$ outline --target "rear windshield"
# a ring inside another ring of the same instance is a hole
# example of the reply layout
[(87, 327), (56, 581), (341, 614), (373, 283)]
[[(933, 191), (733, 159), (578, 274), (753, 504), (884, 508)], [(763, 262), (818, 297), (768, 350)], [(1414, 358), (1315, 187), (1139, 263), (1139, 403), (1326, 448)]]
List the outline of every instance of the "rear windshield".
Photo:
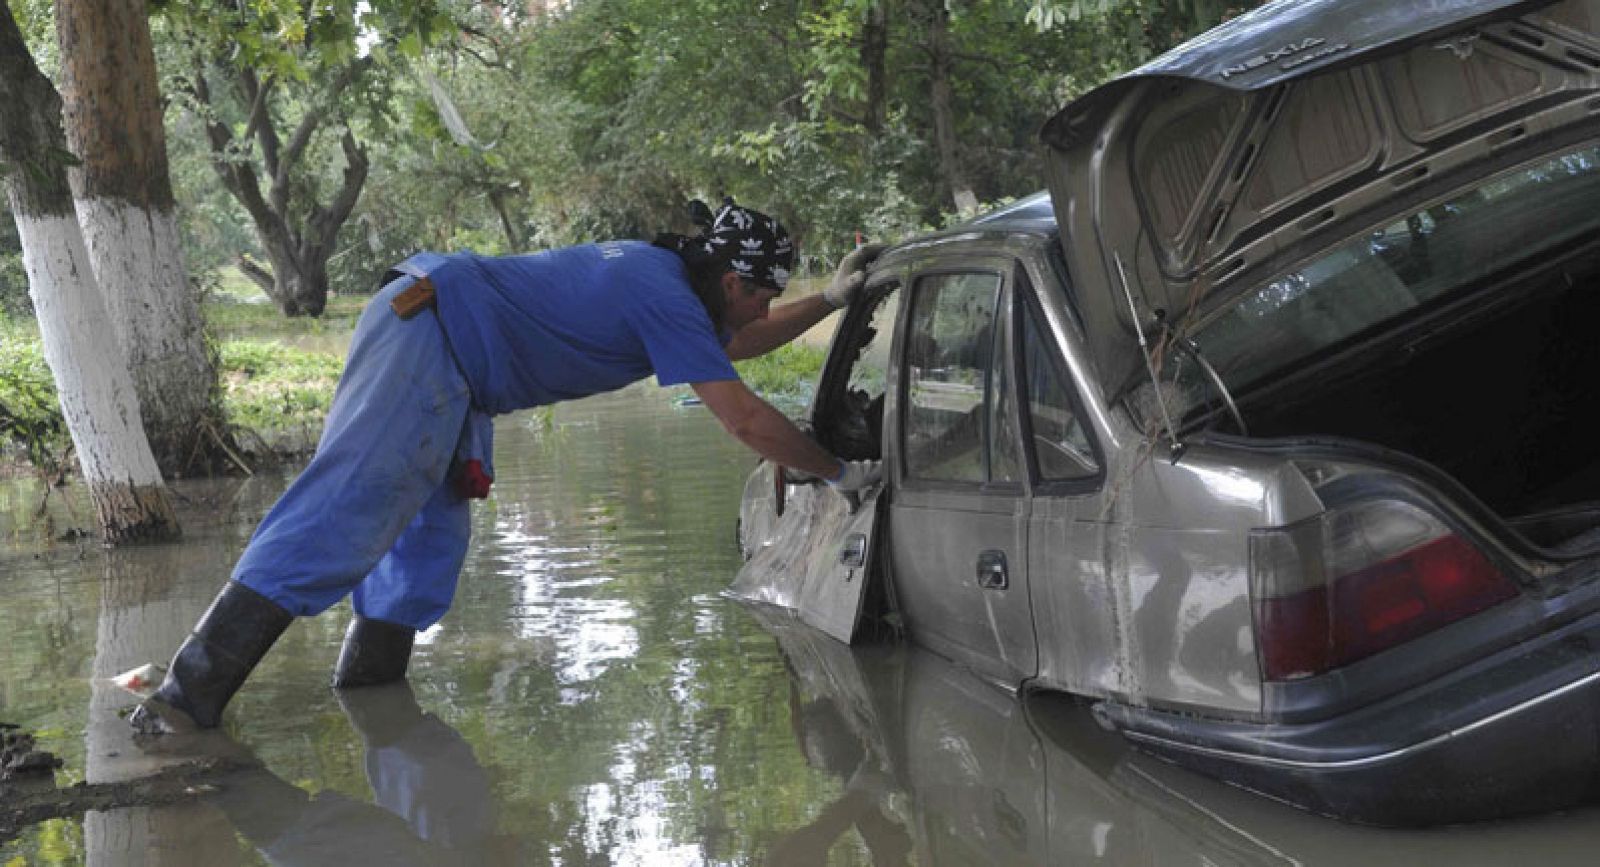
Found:
[[(1553, 249), (1600, 227), (1600, 147), (1591, 146), (1493, 179), (1448, 201), (1430, 206), (1347, 243), (1260, 288), (1192, 335), (1203, 354), (1235, 395), (1282, 369), (1501, 269)], [(1197, 400), (1206, 397), (1192, 380), (1183, 390)]]

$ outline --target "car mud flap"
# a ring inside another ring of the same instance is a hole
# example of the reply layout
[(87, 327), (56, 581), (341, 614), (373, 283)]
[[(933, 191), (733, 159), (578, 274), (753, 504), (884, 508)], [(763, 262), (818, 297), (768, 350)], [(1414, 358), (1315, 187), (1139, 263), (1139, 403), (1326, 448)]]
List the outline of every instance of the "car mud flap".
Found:
[(791, 609), (806, 623), (847, 644), (853, 643), (858, 633), (869, 579), (877, 570), (872, 569), (880, 490), (874, 490), (857, 501), (822, 485), (792, 486), (787, 506), (771, 537), (752, 555), (726, 592), (733, 597)]

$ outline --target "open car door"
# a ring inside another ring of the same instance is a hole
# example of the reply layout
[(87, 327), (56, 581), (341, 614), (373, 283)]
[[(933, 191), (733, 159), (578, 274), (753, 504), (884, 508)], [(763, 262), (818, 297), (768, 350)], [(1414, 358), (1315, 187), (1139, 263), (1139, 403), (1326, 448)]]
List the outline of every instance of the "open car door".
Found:
[[(848, 644), (858, 635), (874, 579), (881, 581), (884, 572), (875, 559), (881, 487), (858, 496), (841, 494), (820, 481), (793, 482), (771, 463), (764, 463), (747, 484), (740, 541), (748, 561), (728, 589), (731, 596), (792, 609), (803, 621)], [(809, 416), (817, 440), (836, 455), (848, 460), (881, 460), (890, 345), (898, 305), (897, 284), (890, 275), (875, 275), (838, 327)]]

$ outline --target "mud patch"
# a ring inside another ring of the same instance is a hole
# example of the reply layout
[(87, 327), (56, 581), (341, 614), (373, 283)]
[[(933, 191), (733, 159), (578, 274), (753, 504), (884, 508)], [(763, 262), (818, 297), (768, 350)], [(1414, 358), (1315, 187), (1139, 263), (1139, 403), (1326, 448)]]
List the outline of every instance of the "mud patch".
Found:
[(56, 786), (53, 772), (62, 765), (60, 758), (36, 748), (33, 736), (9, 724), (0, 723), (0, 845), (17, 837), (24, 828), (52, 819), (80, 816), (87, 812), (164, 805), (202, 796), (216, 790), (215, 779), (252, 764), (238, 759), (209, 757), (199, 758), (136, 780), (102, 784), (78, 783), (64, 788)]
[(18, 726), (7, 723), (0, 723), (0, 782), (21, 777), (49, 774), (62, 765), (61, 759), (48, 752), (36, 749), (35, 739), (31, 734), (20, 731)]

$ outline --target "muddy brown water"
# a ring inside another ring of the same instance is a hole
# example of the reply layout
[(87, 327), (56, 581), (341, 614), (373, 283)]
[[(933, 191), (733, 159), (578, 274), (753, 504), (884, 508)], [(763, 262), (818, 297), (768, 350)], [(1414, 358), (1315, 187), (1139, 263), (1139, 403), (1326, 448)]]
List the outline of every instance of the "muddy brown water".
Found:
[[(0, 485), (0, 720), (21, 724), (66, 762), (56, 779), (134, 795), (42, 814), (0, 845), (0, 864), (908, 864), (1590, 864), (1600, 836), (1600, 811), (1590, 809), (1512, 822), (1405, 833), (1356, 828), (1298, 812), (1151, 760), (1096, 730), (1080, 709), (1060, 703), (1028, 715), (1015, 700), (929, 654), (901, 647), (845, 648), (785, 618), (745, 608), (718, 595), (739, 566), (732, 527), (743, 477), (754, 461), (699, 407), (678, 407), (651, 386), (500, 422), (495, 497), (475, 508), (475, 539), (453, 611), (420, 640), (409, 686), (335, 694), (325, 686), (349, 608), (296, 622), (233, 704), (222, 733), (136, 744), (117, 714), (133, 700), (103, 679), (145, 661), (165, 660), (210, 598), (286, 477), (180, 483), (187, 537), (183, 544), (106, 553), (89, 543), (38, 540), (38, 487), (24, 480)], [(82, 525), (87, 508), (70, 492), (47, 501), (52, 533)], [(195, 766), (179, 790), (154, 785)]]

